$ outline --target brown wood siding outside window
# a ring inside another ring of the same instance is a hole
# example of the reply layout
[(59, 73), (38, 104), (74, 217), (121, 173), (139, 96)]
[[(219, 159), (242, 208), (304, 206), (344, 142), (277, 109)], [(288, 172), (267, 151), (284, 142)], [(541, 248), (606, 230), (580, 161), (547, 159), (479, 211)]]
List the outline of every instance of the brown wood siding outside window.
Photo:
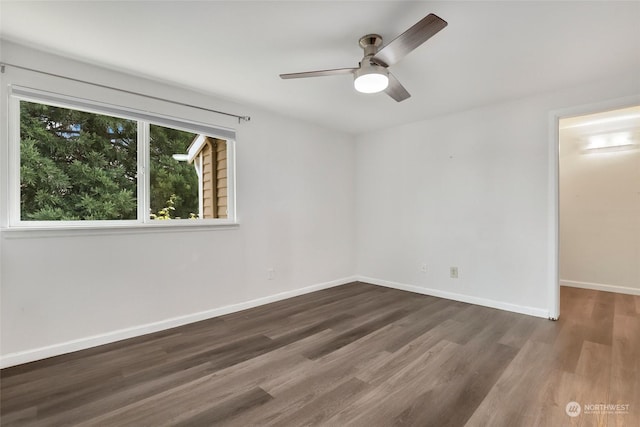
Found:
[(227, 146), (226, 141), (214, 138), (207, 137), (207, 141), (201, 151), (203, 160), (202, 167), (203, 203), (203, 207), (202, 218), (227, 218)]
[(227, 200), (227, 145), (226, 141), (217, 139), (216, 142), (216, 180), (217, 184), (216, 186), (217, 208), (217, 218), (228, 218), (228, 213), (227, 208), (228, 204)]

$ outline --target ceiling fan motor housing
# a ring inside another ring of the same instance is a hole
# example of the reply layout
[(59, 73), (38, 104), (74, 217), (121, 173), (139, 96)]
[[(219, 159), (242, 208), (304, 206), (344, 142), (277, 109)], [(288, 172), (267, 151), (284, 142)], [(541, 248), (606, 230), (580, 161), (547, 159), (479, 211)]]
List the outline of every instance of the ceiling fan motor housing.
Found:
[(359, 44), (364, 50), (364, 56), (369, 57), (375, 55), (382, 44), (383, 40), (381, 36), (377, 34), (370, 34), (360, 37)]

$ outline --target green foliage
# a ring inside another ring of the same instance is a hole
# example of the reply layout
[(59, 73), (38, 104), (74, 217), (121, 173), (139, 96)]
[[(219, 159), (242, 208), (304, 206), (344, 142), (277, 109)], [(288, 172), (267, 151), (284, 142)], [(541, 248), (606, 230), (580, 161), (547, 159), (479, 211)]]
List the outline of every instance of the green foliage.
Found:
[(176, 161), (171, 155), (185, 153), (187, 149), (197, 134), (155, 125), (150, 125), (150, 155), (151, 163), (150, 180), (151, 192), (150, 203), (152, 212), (158, 212), (168, 206), (170, 200), (174, 218), (189, 218), (192, 212), (198, 212), (199, 208), (198, 201), (198, 178), (193, 164)]
[(166, 206), (158, 211), (158, 214), (151, 214), (151, 218), (159, 220), (168, 220), (172, 219), (171, 214), (175, 209), (175, 203), (177, 196), (173, 193), (166, 202)]
[[(166, 202), (166, 206), (158, 210), (158, 214), (151, 213), (151, 219), (160, 220), (166, 220), (175, 219), (170, 216), (175, 210), (175, 205), (177, 198), (176, 194), (172, 194)], [(197, 215), (194, 213), (189, 213), (189, 219), (197, 219)]]
[[(112, 220), (135, 219), (137, 215), (137, 121), (118, 118), (29, 102), (20, 101), (20, 207), (22, 220)], [(175, 153), (184, 153), (195, 135), (185, 132), (151, 125), (151, 191), (152, 211), (162, 209), (165, 202), (173, 197), (175, 217), (189, 217), (190, 213), (198, 210), (198, 182), (193, 165), (177, 162), (171, 155)]]

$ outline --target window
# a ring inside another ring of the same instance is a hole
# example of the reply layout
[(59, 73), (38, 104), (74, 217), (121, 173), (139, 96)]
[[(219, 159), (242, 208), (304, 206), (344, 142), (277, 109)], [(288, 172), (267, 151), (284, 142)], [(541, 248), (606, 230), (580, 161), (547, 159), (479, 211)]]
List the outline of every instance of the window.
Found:
[(10, 226), (22, 227), (99, 226), (148, 224), (167, 225), (179, 223), (184, 225), (232, 223), (234, 219), (233, 188), (233, 132), (138, 111), (63, 97), (21, 88), (13, 88), (11, 97), (12, 123), (17, 130), (11, 137), (12, 159), (10, 185)]
[(188, 132), (156, 125), (150, 125), (150, 187), (151, 219), (174, 217), (179, 218), (202, 218), (206, 219), (227, 218), (228, 213), (227, 198), (228, 166), (227, 141), (202, 134)]
[(21, 221), (135, 220), (137, 215), (137, 125), (135, 121), (25, 101), (20, 101), (20, 217)]

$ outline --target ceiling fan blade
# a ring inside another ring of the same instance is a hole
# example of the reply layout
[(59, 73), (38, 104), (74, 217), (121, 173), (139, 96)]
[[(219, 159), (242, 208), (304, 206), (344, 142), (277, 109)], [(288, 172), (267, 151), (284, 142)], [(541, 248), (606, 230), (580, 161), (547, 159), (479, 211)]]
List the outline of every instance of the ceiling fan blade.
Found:
[(448, 25), (448, 23), (434, 14), (429, 14), (424, 18), (389, 43), (373, 56), (371, 60), (383, 66), (390, 66), (398, 62), (408, 54)]
[(291, 79), (300, 78), (315, 77), (328, 76), (348, 74), (351, 74), (358, 69), (356, 68), (342, 68), (338, 69), (322, 70), (317, 71), (303, 72), (296, 73), (280, 74), (281, 79)]
[(400, 102), (410, 97), (411, 96), (408, 91), (407, 91), (393, 74), (389, 73), (388, 78), (389, 76), (389, 84), (385, 91), (388, 95), (396, 101)]

